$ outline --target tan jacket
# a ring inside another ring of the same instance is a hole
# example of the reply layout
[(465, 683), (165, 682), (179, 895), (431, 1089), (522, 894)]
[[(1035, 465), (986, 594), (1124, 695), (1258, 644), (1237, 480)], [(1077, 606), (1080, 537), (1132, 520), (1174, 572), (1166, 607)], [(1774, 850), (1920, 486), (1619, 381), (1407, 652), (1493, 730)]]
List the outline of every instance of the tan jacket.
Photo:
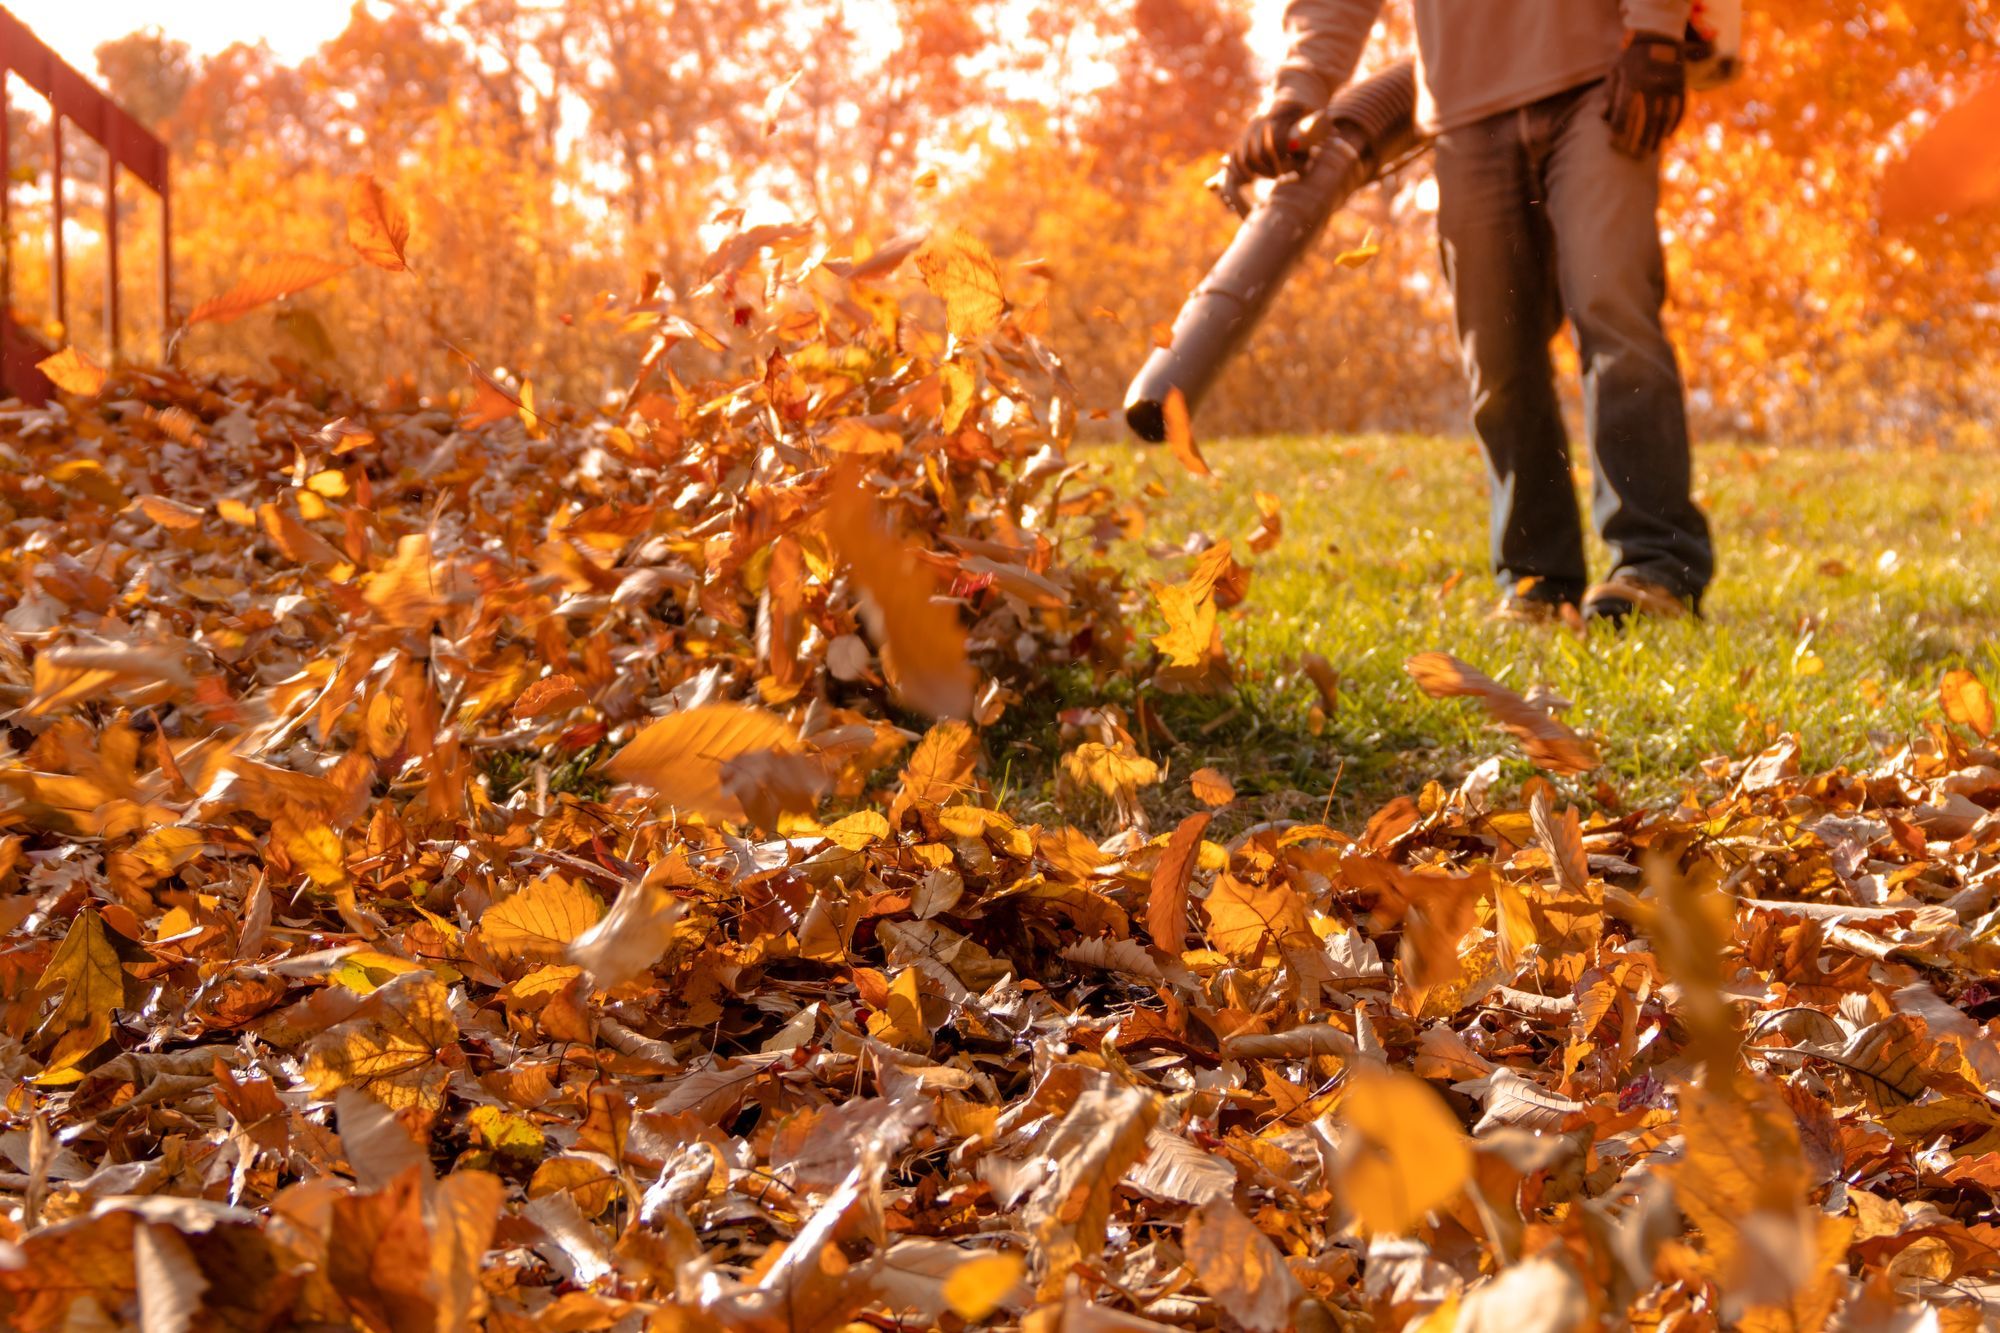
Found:
[[(1628, 29), (1681, 35), (1689, 16), (1690, 0), (1414, 0), (1419, 50), (1419, 123), (1430, 132), (1457, 127), (1602, 77), (1616, 58)], [(1384, 0), (1287, 0), (1284, 16), (1288, 47), (1270, 98), (1320, 107), (1350, 79)]]

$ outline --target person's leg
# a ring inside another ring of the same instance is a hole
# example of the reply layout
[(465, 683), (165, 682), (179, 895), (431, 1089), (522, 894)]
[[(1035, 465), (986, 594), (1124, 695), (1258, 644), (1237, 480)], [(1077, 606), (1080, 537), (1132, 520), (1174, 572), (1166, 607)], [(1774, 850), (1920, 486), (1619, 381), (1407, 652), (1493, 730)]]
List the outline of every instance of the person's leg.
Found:
[(1535, 205), (1525, 119), (1511, 111), (1439, 137), (1435, 155), (1439, 192), (1438, 226), (1445, 273), (1453, 294), (1456, 326), (1471, 394), (1471, 422), (1488, 461), (1491, 496), (1491, 559), (1504, 591), (1535, 579), (1537, 595), (1575, 602), (1587, 583), (1581, 525), (1548, 346), (1562, 319), (1547, 223)]
[(1553, 138), (1545, 179), (1561, 289), (1578, 340), (1594, 474), (1593, 517), (1610, 550), (1614, 577), (1638, 578), (1697, 605), (1713, 574), (1713, 549), (1707, 521), (1691, 496), (1692, 476), (1683, 387), (1673, 347), (1661, 324), (1666, 276), (1658, 227), (1659, 159), (1635, 160), (1618, 153), (1602, 116), (1605, 87), (1599, 85), (1572, 102)]

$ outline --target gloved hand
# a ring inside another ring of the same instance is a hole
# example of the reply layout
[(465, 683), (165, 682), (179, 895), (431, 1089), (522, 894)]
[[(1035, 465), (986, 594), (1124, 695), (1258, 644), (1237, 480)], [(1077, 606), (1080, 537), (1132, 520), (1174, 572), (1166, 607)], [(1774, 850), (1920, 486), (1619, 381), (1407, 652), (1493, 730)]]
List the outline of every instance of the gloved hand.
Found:
[(1639, 159), (1654, 154), (1680, 122), (1686, 105), (1686, 71), (1682, 42), (1675, 37), (1649, 32), (1629, 32), (1621, 55), (1608, 75), (1608, 104), (1604, 115), (1611, 129), (1615, 148), (1629, 156)]
[(1276, 178), (1301, 166), (1300, 157), (1292, 150), (1291, 142), (1298, 123), (1309, 113), (1309, 108), (1296, 102), (1279, 101), (1255, 117), (1244, 131), (1235, 153), (1236, 163), (1253, 175)]

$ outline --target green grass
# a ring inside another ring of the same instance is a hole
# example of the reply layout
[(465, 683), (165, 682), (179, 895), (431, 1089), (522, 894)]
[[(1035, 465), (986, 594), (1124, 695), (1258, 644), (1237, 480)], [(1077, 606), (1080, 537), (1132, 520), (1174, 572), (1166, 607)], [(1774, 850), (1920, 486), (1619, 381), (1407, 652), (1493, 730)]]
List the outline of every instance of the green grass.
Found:
[[(1316, 817), (1330, 805), (1335, 822), (1354, 825), (1390, 795), (1458, 779), (1487, 755), (1504, 756), (1503, 792), (1533, 771), (1469, 701), (1430, 701), (1403, 674), (1405, 658), (1431, 648), (1454, 653), (1519, 690), (1541, 682), (1576, 703), (1566, 720), (1601, 743), (1605, 771), (1568, 788), (1582, 798), (1602, 776), (1625, 804), (1669, 802), (1701, 783), (1704, 759), (1755, 752), (1782, 730), (1800, 733), (1809, 768), (1865, 758), (1871, 730), (1901, 740), (1938, 713), (1936, 686), (1945, 668), (1967, 665), (1994, 686), (2000, 662), (2000, 457), (1711, 446), (1698, 455), (1699, 494), (1716, 527), (1721, 567), (1702, 622), (1646, 622), (1622, 635), (1532, 628), (1488, 621), (1497, 591), (1485, 570), (1486, 506), (1482, 465), (1470, 440), (1369, 436), (1330, 439), (1272, 438), (1203, 446), (1219, 477), (1208, 483), (1187, 476), (1164, 451), (1105, 446), (1090, 452), (1129, 494), (1153, 482), (1164, 489), (1143, 540), (1126, 553), (1133, 580), (1183, 577), (1191, 538), (1230, 538), (1256, 569), (1247, 603), (1224, 616), (1223, 637), (1241, 680), (1225, 697), (1148, 699), (1180, 742), (1155, 744), (1173, 772), (1151, 798), (1163, 817), (1188, 806), (1184, 775), (1206, 764), (1232, 775), (1245, 798), (1231, 818)], [(1035, 708), (1014, 722), (1008, 751), (1032, 757), (1014, 771), (1047, 771), (1058, 741), (1051, 708)], [(1341, 675), (1341, 705), (1314, 736), (1307, 715), (1318, 697), (1295, 665), (1302, 650), (1323, 654)], [(1284, 538), (1265, 556), (1249, 557), (1242, 540), (1257, 524), (1256, 491), (1272, 492), (1283, 504)], [(1088, 688), (1057, 686), (1047, 704), (1094, 702)], [(1151, 632), (1161, 625), (1149, 603), (1141, 622)], [(1603, 550), (1592, 549), (1593, 576), (1604, 574)]]

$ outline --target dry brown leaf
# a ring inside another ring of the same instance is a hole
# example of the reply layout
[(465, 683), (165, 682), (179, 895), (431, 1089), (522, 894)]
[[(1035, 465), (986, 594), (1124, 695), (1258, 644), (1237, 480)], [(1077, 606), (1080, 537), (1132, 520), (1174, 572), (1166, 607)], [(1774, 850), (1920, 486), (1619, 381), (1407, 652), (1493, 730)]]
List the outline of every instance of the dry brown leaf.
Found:
[(1189, 1264), (1204, 1289), (1235, 1322), (1253, 1333), (1276, 1333), (1293, 1327), (1293, 1312), (1304, 1293), (1276, 1246), (1226, 1198), (1217, 1198), (1193, 1213), (1186, 1224), (1182, 1244)]

